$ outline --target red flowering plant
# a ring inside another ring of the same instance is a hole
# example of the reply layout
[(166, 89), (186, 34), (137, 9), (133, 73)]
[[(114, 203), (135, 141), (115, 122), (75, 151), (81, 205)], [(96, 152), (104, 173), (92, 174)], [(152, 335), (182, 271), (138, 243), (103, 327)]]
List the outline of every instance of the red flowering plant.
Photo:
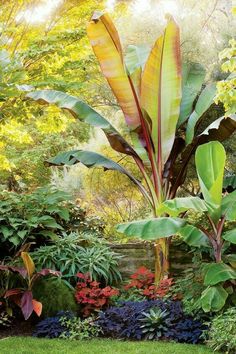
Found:
[(150, 299), (162, 298), (167, 295), (173, 282), (173, 278), (164, 279), (160, 282), (158, 286), (154, 285), (155, 275), (155, 274), (145, 267), (143, 266), (139, 268), (138, 268), (136, 272), (130, 276), (130, 282), (123, 288), (126, 290), (134, 289), (140, 291), (140, 294)]
[(119, 290), (111, 287), (107, 286), (103, 288), (100, 287), (100, 283), (92, 280), (89, 273), (76, 273), (79, 280), (76, 287), (76, 292), (75, 297), (78, 303), (82, 305), (82, 312), (84, 317), (87, 317), (91, 315), (91, 313), (100, 311), (103, 308), (108, 305), (109, 299), (113, 296), (119, 295)]

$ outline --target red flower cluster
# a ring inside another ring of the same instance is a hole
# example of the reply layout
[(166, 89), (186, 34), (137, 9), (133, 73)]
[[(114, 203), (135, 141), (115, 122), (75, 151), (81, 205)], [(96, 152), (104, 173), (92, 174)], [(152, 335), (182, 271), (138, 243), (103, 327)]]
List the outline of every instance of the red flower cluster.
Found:
[(171, 278), (162, 280), (157, 287), (154, 285), (154, 281), (155, 275), (149, 270), (146, 267), (142, 266), (132, 275), (131, 276), (131, 281), (125, 286), (125, 290), (127, 290), (133, 288), (139, 289), (142, 295), (143, 295), (150, 299), (162, 298), (163, 297), (167, 294), (170, 288), (173, 283), (173, 279)]
[(119, 294), (119, 290), (108, 286), (104, 288), (100, 288), (100, 283), (91, 279), (89, 273), (84, 274), (82, 273), (77, 273), (77, 277), (81, 280), (77, 284), (76, 288), (76, 292), (75, 296), (78, 303), (82, 305), (82, 310), (84, 317), (89, 316), (92, 312), (99, 311), (103, 307), (107, 305), (111, 296), (115, 296)]

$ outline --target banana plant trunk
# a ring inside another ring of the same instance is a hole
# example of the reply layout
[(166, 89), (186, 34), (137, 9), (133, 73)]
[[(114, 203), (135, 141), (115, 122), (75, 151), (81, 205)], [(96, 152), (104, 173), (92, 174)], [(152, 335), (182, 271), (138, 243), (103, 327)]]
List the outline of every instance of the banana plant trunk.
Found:
[(160, 282), (163, 279), (167, 278), (169, 273), (169, 240), (164, 238), (163, 239), (157, 240), (155, 244), (155, 285), (157, 286)]

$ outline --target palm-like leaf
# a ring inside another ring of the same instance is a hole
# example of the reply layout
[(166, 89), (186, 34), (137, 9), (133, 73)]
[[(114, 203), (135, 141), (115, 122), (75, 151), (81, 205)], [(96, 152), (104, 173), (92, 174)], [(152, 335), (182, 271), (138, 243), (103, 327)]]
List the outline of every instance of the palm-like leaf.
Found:
[(42, 90), (38, 91), (32, 92), (25, 97), (31, 98), (40, 103), (47, 104), (54, 104), (63, 109), (67, 110), (76, 118), (92, 126), (97, 128), (101, 128), (104, 132), (112, 148), (117, 151), (129, 155), (134, 156), (138, 159), (138, 156), (132, 147), (128, 143), (110, 123), (108, 120), (107, 120), (87, 104), (76, 97), (67, 94), (59, 91), (51, 90)]
[(114, 170), (124, 174), (136, 185), (148, 200), (152, 203), (150, 197), (145, 189), (141, 183), (127, 170), (124, 167), (110, 159), (100, 154), (94, 152), (79, 150), (75, 150), (63, 153), (60, 153), (55, 157), (47, 161), (47, 164), (51, 166), (61, 166), (66, 165), (70, 166), (78, 163), (82, 163), (84, 165), (89, 168), (96, 167), (102, 167), (106, 170)]

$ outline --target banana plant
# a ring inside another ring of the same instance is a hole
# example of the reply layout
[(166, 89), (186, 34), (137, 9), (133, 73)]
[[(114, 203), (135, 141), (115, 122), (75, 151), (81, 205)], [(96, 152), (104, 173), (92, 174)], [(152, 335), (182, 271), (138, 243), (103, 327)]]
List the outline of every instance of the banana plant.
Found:
[[(197, 172), (203, 198), (193, 197), (176, 198), (163, 202), (160, 206), (160, 213), (164, 213), (169, 215), (169, 217), (147, 220), (142, 220), (137, 222), (121, 224), (117, 226), (117, 230), (123, 233), (127, 236), (137, 236), (144, 240), (156, 240), (157, 237), (170, 237), (174, 232), (182, 236), (184, 241), (191, 246), (198, 247), (204, 246), (210, 248), (212, 251), (214, 263), (209, 263), (204, 269), (205, 274), (204, 279), (204, 284), (206, 287), (202, 294), (201, 300), (202, 306), (205, 311), (218, 311), (223, 307), (229, 294), (228, 290), (232, 291), (232, 286), (225, 290), (224, 283), (226, 282), (233, 281), (235, 286), (236, 274), (236, 254), (227, 255), (223, 254), (230, 244), (236, 244), (236, 229), (227, 231), (224, 223), (229, 222), (236, 221), (236, 192), (222, 194), (223, 181), (226, 158), (226, 154), (223, 146), (220, 142), (214, 141), (202, 145), (197, 148), (195, 159)], [(207, 228), (194, 226), (187, 222), (187, 219), (178, 218), (179, 215), (188, 211), (189, 209), (199, 213), (205, 213), (209, 224)]]
[[(81, 163), (88, 167), (102, 167), (106, 170), (114, 170), (125, 174), (139, 189), (148, 202), (153, 212), (153, 217), (157, 218), (162, 215), (159, 206), (166, 200), (175, 197), (178, 188), (184, 182), (187, 166), (198, 145), (213, 139), (224, 140), (233, 133), (236, 127), (236, 117), (220, 117), (204, 130), (198, 127), (204, 114), (211, 105), (215, 94), (215, 85), (207, 85), (199, 96), (205, 77), (205, 70), (201, 65), (190, 63), (182, 65), (181, 60), (179, 27), (170, 16), (162, 35), (157, 39), (150, 52), (146, 46), (129, 46), (124, 56), (118, 33), (109, 15), (95, 12), (88, 26), (87, 31), (92, 47), (100, 65), (101, 69), (111, 88), (123, 113), (131, 138), (129, 143), (106, 118), (78, 98), (59, 91), (45, 90), (31, 92), (26, 96), (43, 104), (54, 104), (63, 109), (68, 111), (76, 118), (94, 127), (102, 129), (112, 148), (116, 151), (133, 158), (142, 175), (142, 181), (140, 181), (121, 165), (98, 153), (80, 150), (76, 150), (62, 153), (48, 161), (49, 165), (60, 166)], [(164, 237), (156, 241), (156, 253), (155, 278), (157, 282), (168, 273), (168, 243)]]

